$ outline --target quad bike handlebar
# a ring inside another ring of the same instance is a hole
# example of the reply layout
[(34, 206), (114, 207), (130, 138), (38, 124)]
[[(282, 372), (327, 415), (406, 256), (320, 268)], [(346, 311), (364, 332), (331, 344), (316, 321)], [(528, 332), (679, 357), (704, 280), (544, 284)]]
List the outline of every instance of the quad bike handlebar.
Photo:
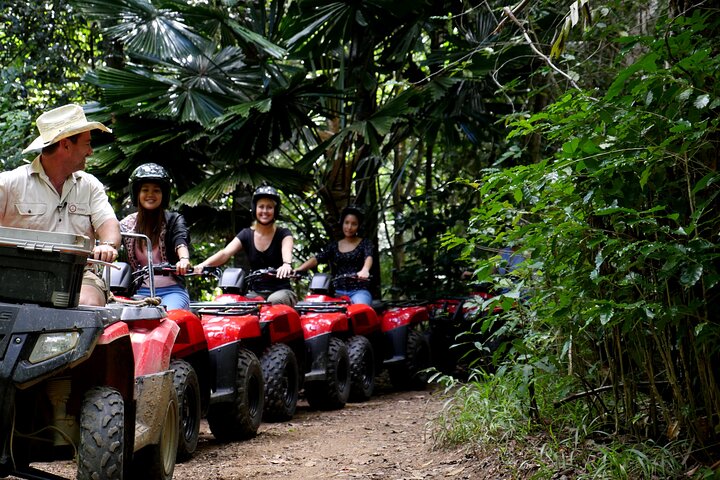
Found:
[(346, 273), (348, 274), (333, 275), (331, 280), (334, 287), (340, 281), (345, 279), (349, 279), (361, 282), (369, 282), (373, 276), (369, 276), (366, 278), (362, 278), (356, 273)]
[[(246, 279), (250, 284), (258, 280), (265, 279), (277, 278), (277, 268), (267, 268), (265, 269), (261, 269), (255, 270), (247, 274)], [(296, 280), (305, 277), (304, 272), (298, 272), (294, 271), (290, 275), (284, 278)]]
[[(187, 277), (195, 276), (220, 278), (221, 274), (221, 269), (218, 267), (203, 267), (200, 272), (190, 269), (184, 274), (177, 274), (175, 265), (168, 263), (163, 263), (153, 266), (153, 274), (155, 275), (168, 276), (173, 275)], [(147, 276), (148, 267), (144, 267), (138, 271), (143, 271)]]

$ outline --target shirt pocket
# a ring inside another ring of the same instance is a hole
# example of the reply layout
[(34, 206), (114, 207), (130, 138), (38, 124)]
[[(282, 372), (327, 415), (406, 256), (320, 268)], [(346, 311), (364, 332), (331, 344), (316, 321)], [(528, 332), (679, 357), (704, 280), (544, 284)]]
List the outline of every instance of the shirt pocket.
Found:
[(19, 202), (15, 204), (17, 211), (18, 215), (29, 218), (29, 219), (44, 215), (47, 211), (47, 204), (41, 203)]

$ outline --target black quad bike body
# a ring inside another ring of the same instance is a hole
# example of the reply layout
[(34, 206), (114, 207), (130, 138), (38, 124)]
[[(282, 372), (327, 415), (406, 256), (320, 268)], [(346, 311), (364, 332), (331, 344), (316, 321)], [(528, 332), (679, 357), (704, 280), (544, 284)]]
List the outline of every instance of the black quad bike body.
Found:
[[(31, 463), (73, 459), (77, 462), (77, 479), (140, 479), (169, 480), (173, 476), (177, 436), (177, 401), (168, 362), (138, 363), (138, 354), (171, 346), (177, 334), (177, 324), (159, 317), (153, 325), (144, 325), (141, 335), (134, 335), (133, 315), (122, 306), (94, 307), (77, 307), (82, 272), (90, 250), (70, 251), (66, 245), (52, 243), (59, 234), (0, 227), (0, 281), (13, 283), (28, 278), (41, 282), (24, 284), (27, 294), (7, 288), (0, 292), (0, 471), (0, 479), (9, 476), (32, 479), (55, 479), (59, 477), (33, 467)], [(44, 263), (55, 264), (69, 262), (77, 264), (66, 272), (44, 272)], [(33, 272), (40, 272), (55, 279), (54, 286), (42, 281)], [(57, 300), (69, 291), (72, 299)]]

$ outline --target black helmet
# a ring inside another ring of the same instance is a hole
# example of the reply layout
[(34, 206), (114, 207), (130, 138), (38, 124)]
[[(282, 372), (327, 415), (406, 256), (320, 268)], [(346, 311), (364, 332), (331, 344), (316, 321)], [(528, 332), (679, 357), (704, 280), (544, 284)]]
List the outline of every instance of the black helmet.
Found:
[(170, 196), (171, 179), (166, 170), (160, 165), (153, 163), (146, 163), (136, 168), (130, 176), (131, 196), (132, 204), (137, 207), (138, 201), (138, 194), (142, 184), (147, 183), (155, 183), (160, 186), (162, 193), (162, 200), (161, 204), (162, 208), (167, 208), (169, 204)]
[(342, 210), (340, 217), (340, 225), (344, 222), (346, 216), (351, 214), (357, 217), (358, 221), (358, 224), (362, 224), (364, 220), (364, 210), (360, 207), (353, 205), (349, 205)]
[(273, 186), (260, 186), (255, 191), (252, 197), (251, 206), (251, 214), (255, 220), (257, 220), (256, 211), (258, 200), (264, 198), (272, 199), (275, 203), (273, 222), (279, 217), (281, 202), (278, 191)]

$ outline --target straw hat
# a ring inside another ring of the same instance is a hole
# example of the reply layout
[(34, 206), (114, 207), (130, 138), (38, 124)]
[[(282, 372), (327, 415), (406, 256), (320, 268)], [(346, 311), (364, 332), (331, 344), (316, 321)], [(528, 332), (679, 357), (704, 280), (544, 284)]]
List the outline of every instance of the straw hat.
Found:
[(36, 124), (40, 134), (22, 153), (39, 150), (63, 139), (74, 135), (80, 133), (97, 129), (110, 133), (113, 131), (99, 122), (89, 122), (86, 118), (83, 110), (81, 106), (74, 104), (69, 104), (52, 110), (41, 115), (37, 119)]

